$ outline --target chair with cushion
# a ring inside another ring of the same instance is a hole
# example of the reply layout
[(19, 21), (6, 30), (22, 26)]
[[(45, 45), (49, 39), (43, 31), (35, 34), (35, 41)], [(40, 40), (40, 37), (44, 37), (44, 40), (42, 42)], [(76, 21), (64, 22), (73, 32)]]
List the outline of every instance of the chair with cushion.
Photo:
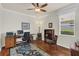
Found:
[(55, 35), (52, 39), (46, 39), (46, 42), (53, 45), (57, 51), (57, 37), (59, 36)]
[(51, 44), (56, 44), (57, 42), (57, 35), (56, 35), (51, 39), (46, 39), (46, 43), (47, 42)]
[(24, 32), (24, 34), (22, 38), (22, 43), (20, 44), (25, 45), (26, 45), (30, 43), (30, 32)]

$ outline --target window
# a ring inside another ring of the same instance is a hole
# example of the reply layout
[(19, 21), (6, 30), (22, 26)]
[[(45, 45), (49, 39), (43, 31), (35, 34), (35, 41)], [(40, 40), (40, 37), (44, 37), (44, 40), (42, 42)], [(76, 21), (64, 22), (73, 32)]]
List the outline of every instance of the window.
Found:
[(60, 35), (74, 35), (75, 33), (75, 13), (73, 12), (65, 14), (59, 16), (59, 31)]

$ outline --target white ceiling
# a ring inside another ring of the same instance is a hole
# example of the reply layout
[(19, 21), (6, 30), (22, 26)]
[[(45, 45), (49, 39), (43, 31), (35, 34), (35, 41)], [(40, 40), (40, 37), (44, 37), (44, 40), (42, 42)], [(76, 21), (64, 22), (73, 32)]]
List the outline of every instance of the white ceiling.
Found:
[[(2, 3), (2, 6), (7, 9), (8, 9), (19, 12), (24, 13), (28, 15), (32, 15), (32, 16), (36, 14), (37, 13), (33, 10), (25, 10), (29, 8), (33, 8), (33, 7), (31, 3)], [(54, 11), (65, 6), (69, 5), (71, 3), (48, 3), (48, 6), (43, 8), (47, 10), (47, 12), (41, 14), (49, 13), (48, 12)], [(43, 2), (43, 4), (44, 4), (44, 3)]]

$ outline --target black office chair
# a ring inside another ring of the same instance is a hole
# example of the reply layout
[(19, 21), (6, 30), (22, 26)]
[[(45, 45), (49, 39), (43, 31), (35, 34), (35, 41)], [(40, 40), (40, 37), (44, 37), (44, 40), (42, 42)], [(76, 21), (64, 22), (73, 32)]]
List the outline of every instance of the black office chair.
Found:
[(22, 37), (23, 43), (23, 44), (27, 44), (30, 43), (30, 32), (24, 32), (23, 39)]

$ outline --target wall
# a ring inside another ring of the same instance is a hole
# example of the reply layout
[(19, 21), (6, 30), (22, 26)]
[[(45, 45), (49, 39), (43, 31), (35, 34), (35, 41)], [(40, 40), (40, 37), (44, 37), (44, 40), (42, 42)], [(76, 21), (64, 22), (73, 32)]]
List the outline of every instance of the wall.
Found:
[[(40, 30), (41, 30), (41, 33), (44, 30), (42, 29), (43, 26), (40, 25), (43, 25), (43, 20), (41, 20), (41, 17), (39, 15), (36, 15), (36, 17), (30, 16), (28, 14), (19, 13), (20, 12), (12, 11), (12, 10), (4, 9), (2, 10), (3, 20), (2, 20), (2, 33), (1, 33), (1, 39), (2, 41), (1, 41), (2, 43), (1, 44), (2, 46), (5, 46), (5, 34), (6, 32), (17, 32), (17, 30), (20, 30), (21, 29), (21, 24), (22, 22), (27, 22), (30, 23), (30, 30), (27, 30), (27, 31), (30, 31), (31, 34), (36, 34), (34, 35), (34, 39), (36, 38), (39, 29), (38, 28), (39, 26), (42, 28)], [(42, 37), (44, 37), (43, 35)], [(41, 23), (41, 24), (38, 24)], [(38, 18), (37, 18), (38, 17)], [(44, 38), (43, 39), (44, 39)]]
[(2, 31), (2, 25), (1, 27), (2, 23), (1, 25), (2, 19), (2, 9), (3, 9), (0, 3), (0, 52), (1, 50), (1, 31), (2, 33), (1, 29)]
[[(47, 21), (45, 21), (45, 25), (46, 23), (45, 28), (49, 27), (47, 26), (49, 22), (52, 22), (53, 23), (53, 27), (55, 30), (55, 34), (57, 34), (58, 36), (57, 44), (64, 47), (69, 48), (70, 48), (71, 45), (78, 39), (79, 41), (79, 35), (78, 37), (79, 31), (79, 27), (78, 29), (79, 22), (78, 24), (79, 20), (79, 15), (78, 17), (79, 13), (78, 14), (79, 10), (78, 8), (79, 4), (71, 4), (71, 5), (64, 7), (53, 12), (51, 12), (47, 15), (49, 16), (47, 16), (42, 19)], [(70, 13), (68, 12), (75, 12), (75, 37), (73, 36), (65, 36), (59, 35), (59, 18), (58, 16), (66, 13)]]
[(76, 19), (75, 23), (75, 27), (76, 37), (77, 41), (79, 41), (79, 5), (76, 11), (75, 19)]
[(30, 31), (31, 34), (37, 34), (38, 30), (38, 27), (36, 23), (36, 20), (40, 20), (33, 17), (29, 16), (26, 14), (24, 14), (17, 12), (5, 9), (3, 11), (3, 17), (4, 15), (2, 22), (3, 27), (2, 34), (2, 43), (3, 41), (2, 46), (6, 45), (3, 43), (5, 43), (5, 39), (4, 36), (6, 35), (3, 35), (7, 32), (18, 32), (16, 31), (21, 29), (21, 23), (24, 22), (30, 23), (30, 30), (26, 30), (29, 31)]
[(59, 37), (58, 44), (65, 47), (70, 48), (72, 44), (73, 46), (74, 43), (78, 38), (77, 34), (78, 36), (77, 32), (79, 31), (76, 31), (78, 28), (76, 26), (77, 25), (76, 21), (77, 21), (76, 17), (77, 11), (79, 4), (73, 4), (71, 5), (70, 5), (66, 7), (64, 7), (64, 8), (59, 10), (58, 12), (60, 15), (63, 14), (71, 12), (75, 12), (75, 31), (75, 36), (65, 36), (59, 35)]

